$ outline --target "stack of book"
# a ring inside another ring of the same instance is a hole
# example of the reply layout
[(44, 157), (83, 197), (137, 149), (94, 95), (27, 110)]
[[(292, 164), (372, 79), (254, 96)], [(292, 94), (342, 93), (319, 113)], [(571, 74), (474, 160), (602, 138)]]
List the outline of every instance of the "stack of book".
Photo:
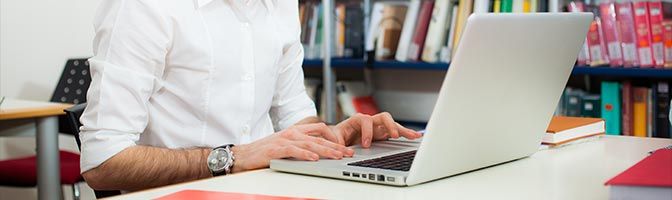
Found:
[[(577, 65), (625, 67), (660, 68), (667, 67), (672, 68), (672, 2), (658, 0), (644, 1), (627, 0), (577, 1), (555, 0), (421, 0), (399, 1), (378, 1), (372, 4), (367, 30), (363, 25), (365, 19), (362, 2), (357, 0), (336, 2), (335, 9), (332, 57), (362, 58), (365, 52), (372, 52), (376, 60), (420, 61), (427, 62), (450, 62), (451, 56), (455, 51), (468, 17), (471, 13), (524, 13), (547, 12), (592, 12), (596, 15), (577, 61)], [(305, 0), (300, 5), (300, 20), (302, 24), (301, 40), (304, 45), (307, 59), (316, 59), (323, 58), (321, 45), (322, 41), (322, 20), (323, 10), (319, 1)]]
[(649, 83), (640, 83), (627, 80), (622, 82), (605, 81), (601, 82), (600, 94), (593, 94), (579, 89), (568, 87), (563, 94), (556, 110), (556, 115), (561, 116), (586, 117), (603, 118), (606, 122), (606, 133), (610, 135), (620, 135), (644, 137), (648, 137), (671, 138), (672, 132), (669, 119), (671, 98), (670, 93), (670, 82), (660, 81)]
[[(364, 54), (364, 13), (360, 1), (354, 0), (352, 1), (340, 1), (335, 4), (335, 12), (333, 32), (332, 37), (332, 57), (362, 58)], [(315, 1), (305, 0), (300, 3), (299, 8), (299, 18), (301, 25), (301, 41), (303, 45), (306, 59), (320, 59), (325, 57), (322, 52), (323, 22), (322, 18), (324, 14), (323, 7), (319, 1)]]
[(664, 2), (660, 0), (644, 1), (624, 0), (620, 1), (608, 0), (592, 1), (596, 4), (588, 4), (581, 1), (572, 1), (567, 6), (569, 12), (591, 12), (595, 13), (595, 19), (591, 25), (583, 48), (578, 58), (577, 65), (599, 66), (604, 65), (629, 67), (654, 68), (672, 68), (672, 2)]

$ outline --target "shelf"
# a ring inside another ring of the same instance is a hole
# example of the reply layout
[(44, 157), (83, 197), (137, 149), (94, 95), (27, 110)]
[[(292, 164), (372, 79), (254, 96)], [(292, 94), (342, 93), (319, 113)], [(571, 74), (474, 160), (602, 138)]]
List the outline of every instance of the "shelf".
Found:
[[(603, 66), (594, 67), (584, 66), (575, 66), (572, 72), (573, 75), (591, 75), (604, 76), (627, 77), (669, 78), (672, 78), (672, 68), (640, 68), (636, 67), (630, 68)], [(446, 63), (430, 63), (413, 61), (411, 62), (403, 62), (392, 60), (385, 61), (376, 61), (372, 64), (373, 69), (395, 69), (418, 70), (447, 70), (450, 64)], [(364, 59), (352, 59), (334, 58), (332, 61), (332, 67), (336, 69), (341, 68), (359, 69), (364, 68), (367, 64)], [(304, 67), (311, 68), (322, 68), (322, 60), (304, 60)]]
[[(365, 63), (364, 59), (346, 58), (332, 58), (332, 68), (336, 69), (341, 68), (359, 69), (364, 68), (365, 64)], [(321, 59), (307, 59), (303, 61), (303, 66), (307, 68), (320, 68), (320, 70), (323, 66), (323, 63)]]
[(616, 67), (602, 66), (596, 67), (580, 66), (576, 66), (571, 74), (578, 75), (592, 75), (609, 76), (632, 77), (638, 77), (661, 78), (672, 78), (672, 69), (650, 68), (630, 68)]
[(447, 70), (449, 65), (448, 63), (430, 63), (414, 61), (408, 62), (404, 62), (389, 60), (387, 61), (378, 61), (374, 62), (373, 67), (375, 69), (406, 69), (429, 70)]

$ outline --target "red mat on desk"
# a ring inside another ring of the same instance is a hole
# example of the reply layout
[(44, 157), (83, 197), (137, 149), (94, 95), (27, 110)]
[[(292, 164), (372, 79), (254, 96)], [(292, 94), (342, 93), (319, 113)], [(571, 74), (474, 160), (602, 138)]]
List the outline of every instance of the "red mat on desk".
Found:
[(284, 197), (279, 196), (275, 196), (252, 194), (239, 193), (221, 192), (208, 191), (196, 190), (185, 190), (174, 193), (159, 198), (156, 200), (186, 200), (184, 199), (193, 200), (216, 200), (227, 199), (250, 200), (313, 200), (310, 198)]

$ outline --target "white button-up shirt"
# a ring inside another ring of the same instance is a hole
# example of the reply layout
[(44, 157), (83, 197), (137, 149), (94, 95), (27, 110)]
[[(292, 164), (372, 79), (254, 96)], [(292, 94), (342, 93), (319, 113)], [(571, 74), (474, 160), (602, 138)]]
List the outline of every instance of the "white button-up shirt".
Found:
[(238, 144), (250, 142), (273, 133), (275, 128), (283, 129), (307, 117), (316, 115), (315, 106), (305, 92), (302, 67), (303, 51), (299, 38), (300, 30), (297, 0), (167, 0), (107, 0), (102, 2), (94, 21), (96, 36), (93, 42), (95, 56), (90, 59), (92, 81), (87, 97), (88, 105), (81, 119), (83, 124), (80, 137), (82, 142), (81, 172), (94, 168), (124, 149), (136, 145), (144, 145), (168, 148), (214, 147), (226, 144)]

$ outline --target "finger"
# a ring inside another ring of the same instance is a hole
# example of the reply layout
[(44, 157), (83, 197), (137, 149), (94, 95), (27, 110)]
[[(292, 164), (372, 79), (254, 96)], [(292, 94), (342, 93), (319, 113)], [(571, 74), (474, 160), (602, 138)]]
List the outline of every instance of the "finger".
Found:
[(414, 130), (404, 127), (398, 123), (396, 123), (396, 124), (400, 131), (400, 135), (406, 138), (411, 139), (416, 139), (423, 136), (422, 135), (422, 134)]
[(304, 133), (313, 136), (320, 136), (330, 141), (341, 144), (345, 144), (342, 138), (336, 136), (333, 132), (326, 124), (322, 123), (313, 123), (311, 124), (299, 125), (295, 127)]
[(270, 154), (271, 159), (293, 158), (294, 158), (302, 160), (315, 161), (319, 160), (319, 155), (307, 150), (291, 145), (286, 145), (273, 150)]
[(341, 157), (346, 156), (350, 157), (354, 154), (354, 150), (345, 146), (340, 144), (334, 143), (323, 138), (314, 137), (303, 135), (298, 136), (298, 140), (306, 141), (314, 143), (318, 145), (324, 146), (333, 150), (337, 151), (341, 153)]
[(362, 147), (366, 148), (370, 147), (372, 141), (373, 135), (373, 122), (370, 116), (362, 114), (358, 114), (353, 118), (351, 118), (358, 127), (360, 131), (361, 135), (361, 143)]
[(386, 112), (382, 112), (374, 116), (375, 123), (378, 125), (383, 125), (387, 130), (387, 131), (392, 138), (398, 138), (399, 136), (399, 132), (398, 127), (396, 123), (390, 114)]
[(343, 153), (334, 149), (330, 148), (326, 146), (320, 145), (311, 141), (295, 141), (291, 144), (302, 149), (307, 150), (319, 155), (319, 156), (323, 158), (340, 159), (344, 157)]

